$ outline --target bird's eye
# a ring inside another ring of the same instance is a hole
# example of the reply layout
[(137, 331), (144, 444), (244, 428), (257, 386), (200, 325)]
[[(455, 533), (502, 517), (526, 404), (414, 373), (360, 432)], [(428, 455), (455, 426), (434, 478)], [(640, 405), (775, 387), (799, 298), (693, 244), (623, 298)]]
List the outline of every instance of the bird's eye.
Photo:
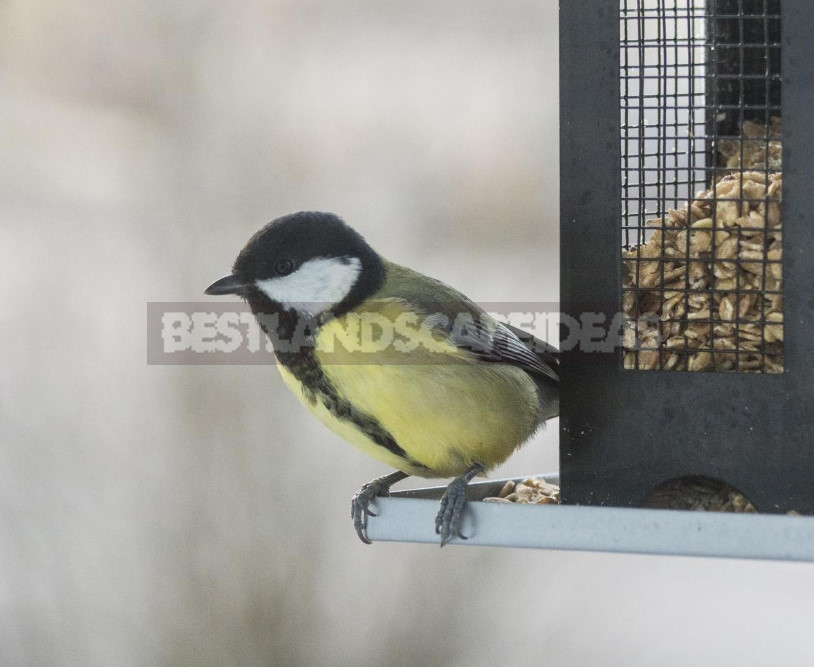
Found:
[(274, 268), (277, 275), (284, 276), (290, 274), (294, 269), (294, 262), (289, 259), (282, 259), (277, 261)]

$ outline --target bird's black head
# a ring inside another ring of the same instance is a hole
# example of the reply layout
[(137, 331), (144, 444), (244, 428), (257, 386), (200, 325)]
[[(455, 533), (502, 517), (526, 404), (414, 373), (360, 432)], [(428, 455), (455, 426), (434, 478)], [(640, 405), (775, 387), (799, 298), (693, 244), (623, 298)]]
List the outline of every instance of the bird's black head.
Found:
[(236, 259), (231, 275), (214, 283), (206, 290), (206, 294), (238, 294), (246, 298), (254, 311), (271, 312), (281, 309), (316, 315), (328, 311), (339, 314), (355, 306), (379, 288), (385, 276), (381, 259), (359, 234), (334, 214), (318, 212), (300, 212), (278, 218), (259, 230), (248, 242)]

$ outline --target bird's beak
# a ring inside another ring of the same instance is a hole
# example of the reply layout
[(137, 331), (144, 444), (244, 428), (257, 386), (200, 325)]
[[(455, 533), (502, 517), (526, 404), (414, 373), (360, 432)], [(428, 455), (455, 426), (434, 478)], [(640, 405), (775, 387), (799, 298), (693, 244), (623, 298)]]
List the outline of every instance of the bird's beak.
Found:
[(210, 295), (221, 295), (238, 294), (242, 292), (249, 286), (242, 282), (234, 275), (229, 275), (218, 280), (212, 284), (205, 290), (205, 294)]

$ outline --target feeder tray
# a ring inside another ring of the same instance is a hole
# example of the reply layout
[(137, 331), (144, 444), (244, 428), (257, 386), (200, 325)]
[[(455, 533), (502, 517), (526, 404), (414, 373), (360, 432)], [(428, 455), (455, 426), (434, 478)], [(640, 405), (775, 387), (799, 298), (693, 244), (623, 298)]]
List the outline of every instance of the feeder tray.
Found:
[[(462, 531), (468, 540), (453, 539), (450, 545), (490, 546), (632, 553), (804, 561), (814, 560), (814, 517), (774, 516), (717, 512), (584, 507), (544, 504), (523, 504), (483, 502), (488, 497), (497, 495), (508, 481), (519, 483), (523, 479), (503, 480), (469, 484)], [(439, 500), (446, 487), (440, 486), (392, 493), (390, 497), (376, 499), (374, 510), (378, 516), (368, 518), (367, 533), (372, 541), (422, 542), (438, 545), (439, 539), (433, 528)], [(555, 474), (541, 475), (549, 483), (557, 484), (560, 478)]]

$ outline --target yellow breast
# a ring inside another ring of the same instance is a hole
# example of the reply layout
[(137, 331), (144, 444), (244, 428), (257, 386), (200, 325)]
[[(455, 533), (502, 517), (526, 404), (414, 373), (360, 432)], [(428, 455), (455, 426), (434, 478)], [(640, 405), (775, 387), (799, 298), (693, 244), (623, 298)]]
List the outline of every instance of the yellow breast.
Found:
[[(399, 347), (356, 337), (356, 343), (350, 345), (353, 313), (323, 326), (318, 334), (316, 357), (324, 374), (340, 396), (381, 425), (409, 457), (421, 465), (417, 467), (373, 441), (351, 422), (336, 417), (321, 400), (309, 401), (296, 377), (282, 366), (278, 366), (287, 385), (316, 417), (341, 437), (371, 456), (393, 467), (413, 475), (449, 477), (461, 474), (476, 462), (488, 469), (500, 464), (535, 431), (540, 421), (536, 387), (531, 377), (519, 368), (502, 364), (477, 363), (451, 344), (425, 333), (425, 345)], [(384, 313), (393, 322), (401, 306), (394, 302), (391, 312)]]

